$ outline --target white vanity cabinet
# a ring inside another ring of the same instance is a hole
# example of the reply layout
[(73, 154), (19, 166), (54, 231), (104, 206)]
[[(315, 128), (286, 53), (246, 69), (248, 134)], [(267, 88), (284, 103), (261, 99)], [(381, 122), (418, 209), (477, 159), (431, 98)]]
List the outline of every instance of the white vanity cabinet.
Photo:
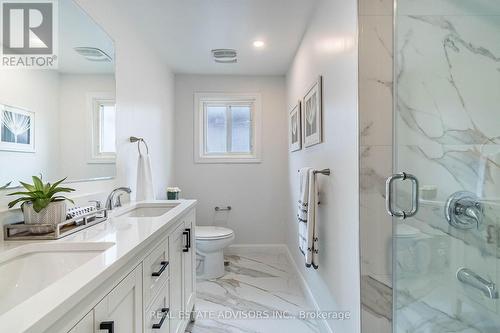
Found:
[(75, 326), (68, 332), (71, 333), (93, 333), (94, 331), (94, 314), (93, 309), (92, 311), (88, 313), (85, 317), (78, 322), (76, 326)]
[(124, 333), (133, 333), (140, 332), (143, 326), (142, 317), (143, 310), (142, 301), (142, 265), (139, 265), (124, 279), (103, 299), (98, 303), (94, 309), (94, 327), (96, 332), (111, 333), (117, 332)]
[(182, 291), (183, 285), (183, 273), (182, 269), (183, 251), (185, 245), (184, 222), (176, 228), (176, 230), (170, 235), (169, 240), (170, 247), (169, 249), (171, 269), (170, 282), (170, 333), (181, 333), (184, 325), (182, 316), (183, 306), (183, 295)]
[(130, 273), (107, 295), (82, 319), (68, 333), (88, 333), (101, 332), (112, 333), (116, 332), (125, 333), (132, 333), (141, 332), (142, 328), (142, 265), (139, 265)]
[(184, 285), (182, 289), (184, 294), (183, 297), (184, 305), (183, 307), (184, 311), (189, 312), (193, 310), (195, 305), (196, 281), (196, 253), (195, 240), (195, 215), (192, 211), (186, 218), (184, 223), (185, 229), (188, 233), (187, 237), (189, 237), (189, 248), (183, 252), (183, 277)]
[[(126, 273), (116, 274), (103, 283), (109, 287), (100, 287), (111, 291), (102, 291), (98, 290), (93, 293), (98, 299), (83, 302), (64, 317), (59, 320), (59, 324), (45, 332), (97, 333), (184, 333), (194, 308), (196, 287), (195, 252), (195, 213), (193, 209), (173, 223), (171, 227), (147, 247), (130, 265), (130, 271), (125, 270)], [(72, 322), (77, 322), (75, 326), (66, 328)], [(75, 313), (85, 313), (85, 315), (75, 315)], [(91, 306), (91, 311), (85, 309)]]

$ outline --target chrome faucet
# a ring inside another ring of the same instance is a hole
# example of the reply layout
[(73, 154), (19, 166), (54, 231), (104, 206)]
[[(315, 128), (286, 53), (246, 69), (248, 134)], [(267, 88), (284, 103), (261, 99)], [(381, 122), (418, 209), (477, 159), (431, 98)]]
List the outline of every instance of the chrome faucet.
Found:
[(112, 210), (117, 207), (121, 207), (121, 202), (120, 198), (124, 193), (128, 193), (129, 194), (133, 191), (128, 187), (121, 187), (114, 189), (108, 196), (106, 202), (106, 206), (105, 206), (107, 210)]
[(448, 200), (445, 206), (445, 216), (450, 225), (456, 228), (464, 230), (476, 228), (479, 229), (483, 223), (484, 217), (484, 206), (476, 195), (472, 193), (464, 191), (460, 191), (453, 194)]
[(486, 280), (471, 270), (466, 268), (462, 268), (457, 271), (457, 279), (461, 282), (479, 290), (487, 297), (491, 299), (499, 299), (499, 294), (497, 289), (495, 283)]

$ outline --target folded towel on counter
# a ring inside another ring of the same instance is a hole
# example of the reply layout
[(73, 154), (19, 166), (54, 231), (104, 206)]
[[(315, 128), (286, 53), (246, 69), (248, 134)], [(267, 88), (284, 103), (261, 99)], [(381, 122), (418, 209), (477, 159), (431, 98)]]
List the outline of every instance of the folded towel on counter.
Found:
[(153, 182), (152, 177), (152, 173), (151, 162), (149, 154), (144, 155), (140, 154), (138, 159), (137, 176), (137, 187), (136, 200), (138, 201), (151, 200), (155, 199)]
[(67, 220), (75, 218), (92, 212), (96, 210), (97, 209), (93, 206), (86, 206), (82, 207), (79, 206), (75, 207), (74, 207), (67, 210), (66, 217)]
[(317, 230), (316, 225), (316, 213), (318, 202), (318, 194), (315, 174), (313, 168), (301, 168), (299, 171), (299, 191), (298, 210), (297, 214), (299, 235), (299, 248), (305, 258), (305, 263), (306, 267), (312, 267), (318, 270), (318, 255), (319, 251)]

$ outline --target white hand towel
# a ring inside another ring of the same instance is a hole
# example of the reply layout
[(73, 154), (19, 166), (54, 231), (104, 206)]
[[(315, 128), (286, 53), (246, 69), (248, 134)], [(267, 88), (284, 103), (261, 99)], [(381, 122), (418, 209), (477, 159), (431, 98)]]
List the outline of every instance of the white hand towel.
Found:
[(303, 168), (299, 170), (299, 179), (300, 185), (297, 216), (299, 227), (299, 248), (305, 258), (305, 263), (306, 267), (311, 267), (318, 268), (318, 255), (319, 251), (318, 244), (318, 238), (316, 224), (316, 212), (318, 201), (316, 178), (313, 168)]
[(138, 164), (137, 171), (137, 187), (136, 200), (138, 201), (151, 200), (155, 199), (153, 182), (152, 177), (152, 173), (151, 162), (149, 154), (145, 155), (139, 154)]

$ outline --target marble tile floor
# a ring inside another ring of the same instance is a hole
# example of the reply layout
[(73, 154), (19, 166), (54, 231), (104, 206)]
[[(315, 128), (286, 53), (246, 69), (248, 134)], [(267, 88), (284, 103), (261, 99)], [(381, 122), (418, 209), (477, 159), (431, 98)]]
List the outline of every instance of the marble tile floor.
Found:
[(292, 265), (285, 254), (275, 253), (253, 253), (251, 254), (226, 256), (226, 274), (222, 277), (214, 280), (198, 281), (197, 286), (196, 321), (188, 327), (186, 333), (265, 333), (276, 332), (299, 333), (320, 332), (319, 321), (305, 319), (295, 316), (302, 311), (310, 311), (314, 308), (309, 304), (302, 289)]

